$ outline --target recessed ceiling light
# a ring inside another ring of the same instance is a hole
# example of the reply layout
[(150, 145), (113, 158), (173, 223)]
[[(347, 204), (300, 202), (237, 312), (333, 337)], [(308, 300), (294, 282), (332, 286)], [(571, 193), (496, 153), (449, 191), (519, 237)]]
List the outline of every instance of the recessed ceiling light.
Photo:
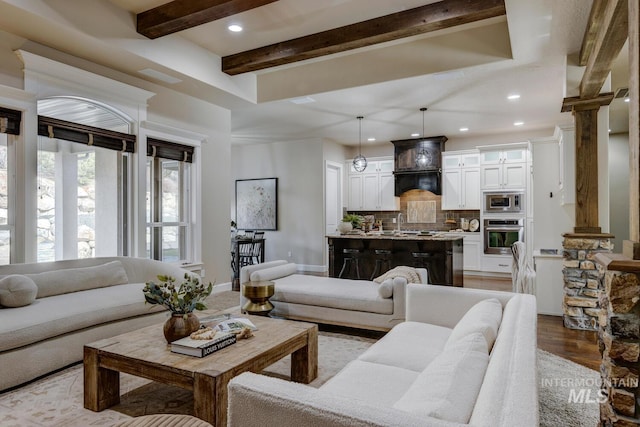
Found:
[(466, 127), (462, 127), (458, 130), (461, 132), (466, 132), (470, 129)]
[(291, 102), (295, 104), (303, 104), (316, 102), (315, 99), (312, 98), (308, 96), (303, 97), (295, 98), (288, 100)]
[(243, 27), (239, 25), (235, 24), (233, 24), (228, 26), (228, 30), (232, 32), (241, 32), (243, 29)]
[(421, 135), (418, 133), (413, 133), (412, 132), (411, 137), (418, 137)]
[(624, 102), (628, 103), (629, 101), (630, 103), (630, 98), (629, 97), (625, 97)]
[(518, 94), (512, 94), (508, 96), (507, 95), (507, 99), (512, 100), (516, 100), (520, 98), (520, 95)]
[(611, 129), (608, 129), (609, 134), (611, 131)]
[(376, 138), (372, 137), (369, 137), (367, 140), (370, 142), (376, 141)]
[(521, 126), (525, 123), (521, 121), (516, 121), (518, 122), (514, 122), (513, 125), (516, 126)]

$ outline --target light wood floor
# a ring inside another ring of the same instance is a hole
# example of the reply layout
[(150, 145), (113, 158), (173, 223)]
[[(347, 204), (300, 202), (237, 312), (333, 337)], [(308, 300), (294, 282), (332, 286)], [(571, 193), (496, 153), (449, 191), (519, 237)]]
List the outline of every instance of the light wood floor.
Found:
[[(599, 372), (601, 357), (599, 351), (597, 333), (590, 331), (581, 331), (570, 329), (564, 327), (562, 317), (558, 316), (538, 315), (538, 348), (593, 369)], [(464, 275), (464, 287), (505, 291), (511, 291), (511, 279), (495, 278), (493, 277)]]

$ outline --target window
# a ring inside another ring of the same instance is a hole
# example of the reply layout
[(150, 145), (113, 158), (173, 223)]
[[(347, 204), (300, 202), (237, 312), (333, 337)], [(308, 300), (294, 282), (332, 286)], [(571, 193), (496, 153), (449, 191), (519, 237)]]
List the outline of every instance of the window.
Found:
[(13, 234), (12, 201), (12, 193), (13, 182), (12, 173), (9, 169), (9, 159), (13, 152), (10, 148), (8, 135), (4, 133), (0, 133), (0, 265), (11, 263), (11, 257), (12, 247), (11, 243)]
[[(38, 119), (37, 240), (37, 261), (52, 261), (61, 259), (84, 258), (103, 256), (127, 255), (128, 251), (126, 228), (128, 189), (128, 157), (134, 149), (135, 136), (120, 132), (128, 127), (123, 118), (102, 105), (79, 99), (55, 98), (41, 101), (38, 105), (39, 113), (56, 114), (57, 118), (39, 115)], [(113, 129), (104, 129), (107, 125)]]
[(147, 178), (146, 210), (147, 225), (146, 240), (147, 258), (171, 262), (188, 262), (191, 258), (190, 248), (191, 244), (191, 162), (193, 155), (193, 147), (148, 138)]
[(15, 201), (14, 197), (16, 189), (15, 184), (15, 158), (14, 137), (10, 135), (20, 135), (22, 112), (2, 107), (0, 107), (0, 265), (9, 264), (14, 257), (15, 247), (13, 241), (15, 238), (15, 219), (14, 217)]

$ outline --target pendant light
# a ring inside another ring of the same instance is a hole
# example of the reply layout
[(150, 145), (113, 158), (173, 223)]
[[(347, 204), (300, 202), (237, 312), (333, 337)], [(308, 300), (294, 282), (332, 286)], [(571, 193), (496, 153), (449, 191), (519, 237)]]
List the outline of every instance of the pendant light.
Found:
[(362, 172), (366, 169), (367, 165), (367, 160), (361, 153), (361, 138), (362, 122), (363, 116), (358, 116), (357, 118), (359, 122), (359, 153), (353, 160), (353, 166), (356, 172)]
[[(419, 168), (424, 168), (431, 165), (433, 159), (431, 154), (424, 147), (421, 142), (421, 148), (416, 157), (416, 166)], [(427, 107), (423, 107), (419, 109), (422, 113), (422, 138), (425, 139), (424, 120), (425, 112), (427, 111)]]

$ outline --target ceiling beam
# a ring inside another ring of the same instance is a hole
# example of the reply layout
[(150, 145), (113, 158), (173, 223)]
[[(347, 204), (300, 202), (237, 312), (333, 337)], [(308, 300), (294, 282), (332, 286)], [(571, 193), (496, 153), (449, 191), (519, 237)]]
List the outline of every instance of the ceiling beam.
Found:
[(137, 32), (151, 39), (160, 37), (236, 14), (271, 3), (278, 0), (176, 0), (137, 14)]
[(596, 34), (593, 43), (592, 51), (587, 60), (586, 67), (580, 86), (580, 97), (584, 99), (596, 97), (599, 93), (612, 68), (613, 62), (617, 57), (628, 36), (628, 0), (608, 0), (600, 16), (596, 18), (599, 22)]
[(438, 2), (353, 24), (231, 55), (222, 58), (222, 71), (231, 75), (235, 75), (332, 54), (447, 28), (499, 16), (506, 15), (504, 0), (445, 0)]
[(596, 36), (599, 30), (602, 25), (601, 18), (603, 16), (605, 7), (608, 2), (605, 0), (594, 0), (590, 13), (586, 31), (585, 32), (579, 56), (579, 66), (586, 66), (589, 57), (593, 51), (595, 43)]

